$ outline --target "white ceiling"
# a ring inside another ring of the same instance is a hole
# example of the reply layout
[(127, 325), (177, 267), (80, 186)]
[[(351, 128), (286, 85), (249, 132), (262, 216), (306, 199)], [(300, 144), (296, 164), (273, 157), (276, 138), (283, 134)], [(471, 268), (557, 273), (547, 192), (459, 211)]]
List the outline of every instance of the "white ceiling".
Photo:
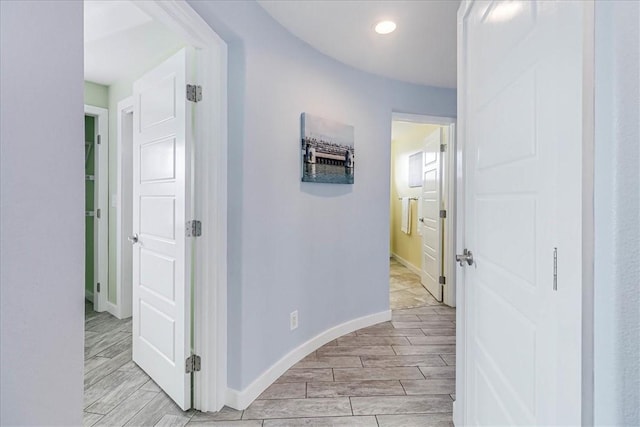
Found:
[(157, 63), (184, 45), (182, 41), (164, 27), (153, 20), (130, 1), (98, 0), (85, 0), (84, 5), (84, 26), (85, 80), (109, 86), (119, 80), (144, 73), (150, 64)]
[[(407, 82), (433, 86), (456, 88), (456, 13), (461, 0), (429, 0), (417, 1), (395, 0), (391, 1), (353, 0), (332, 1), (322, 0), (258, 0), (259, 4), (276, 20), (296, 36), (323, 53), (349, 65), (368, 72)], [(388, 35), (379, 35), (372, 30), (379, 20), (394, 20), (397, 24), (396, 31)]]

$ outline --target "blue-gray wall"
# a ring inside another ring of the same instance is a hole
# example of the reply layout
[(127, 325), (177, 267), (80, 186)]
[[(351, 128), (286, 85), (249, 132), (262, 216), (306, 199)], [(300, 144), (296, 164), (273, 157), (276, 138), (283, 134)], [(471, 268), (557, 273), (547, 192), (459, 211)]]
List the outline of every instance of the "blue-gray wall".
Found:
[(636, 1), (596, 2), (595, 29), (596, 76), (595, 97), (596, 101), (595, 176), (595, 265), (594, 276), (595, 288), (594, 387), (595, 391), (594, 412), (595, 425), (640, 426), (640, 264), (636, 261), (640, 248), (640, 4)]
[(83, 3), (74, 0), (53, 2), (31, 1), (0, 1), (0, 250), (0, 426), (77, 426), (82, 424), (83, 386), (84, 268), (84, 185), (83, 28)]
[[(328, 58), (290, 34), (277, 23), (255, 2), (213, 2), (191, 1), (191, 5), (229, 44), (229, 214), (228, 339), (229, 387), (241, 391), (287, 353), (327, 329), (355, 318), (387, 310), (389, 306), (389, 206), (390, 132), (392, 111), (447, 116), (456, 116), (456, 91), (401, 83), (364, 73)], [(356, 170), (354, 186), (300, 183), (300, 115), (303, 111), (353, 125), (355, 129)], [(295, 332), (289, 332), (289, 313), (298, 309), (300, 326)]]

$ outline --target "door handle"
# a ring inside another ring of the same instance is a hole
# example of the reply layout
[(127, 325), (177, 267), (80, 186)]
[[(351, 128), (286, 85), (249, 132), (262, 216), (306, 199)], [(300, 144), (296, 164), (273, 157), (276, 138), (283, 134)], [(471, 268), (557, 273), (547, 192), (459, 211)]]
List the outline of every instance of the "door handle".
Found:
[(465, 248), (463, 252), (463, 254), (457, 254), (456, 257), (456, 261), (460, 263), (458, 264), (462, 267), (464, 267), (464, 262), (466, 261), (469, 266), (473, 265), (474, 261), (472, 252), (468, 250)]
[(138, 240), (138, 235), (136, 232), (133, 236), (129, 236), (127, 239), (132, 243), (130, 244), (135, 244), (137, 243), (139, 239)]
[(419, 222), (424, 223), (424, 219), (425, 218), (421, 217), (417, 220), (419, 220)]

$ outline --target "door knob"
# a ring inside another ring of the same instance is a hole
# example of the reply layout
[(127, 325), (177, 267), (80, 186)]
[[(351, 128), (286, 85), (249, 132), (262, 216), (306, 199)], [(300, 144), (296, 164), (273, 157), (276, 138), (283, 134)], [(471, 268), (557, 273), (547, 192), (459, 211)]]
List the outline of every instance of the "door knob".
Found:
[(134, 244), (138, 242), (138, 235), (136, 232), (133, 236), (129, 236), (127, 239), (133, 244)]
[(420, 217), (419, 220), (419, 222), (424, 223), (424, 218)]
[(456, 261), (460, 263), (458, 264), (463, 267), (464, 265), (465, 260), (469, 266), (473, 265), (474, 261), (472, 252), (468, 250), (465, 248), (463, 252), (463, 254), (457, 254), (456, 257)]

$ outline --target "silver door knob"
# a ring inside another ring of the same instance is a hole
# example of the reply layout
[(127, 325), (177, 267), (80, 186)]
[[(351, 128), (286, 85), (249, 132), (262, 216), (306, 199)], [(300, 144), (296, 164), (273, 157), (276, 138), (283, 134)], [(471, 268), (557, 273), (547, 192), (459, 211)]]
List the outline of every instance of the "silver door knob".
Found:
[(456, 261), (460, 263), (458, 264), (463, 267), (464, 265), (465, 260), (469, 266), (473, 265), (474, 261), (472, 252), (468, 250), (465, 248), (463, 252), (463, 254), (457, 254), (456, 257)]
[(129, 236), (127, 239), (133, 244), (134, 244), (138, 242), (138, 235), (136, 232), (133, 236)]
[(421, 217), (417, 220), (419, 220), (419, 222), (424, 223), (424, 218)]

